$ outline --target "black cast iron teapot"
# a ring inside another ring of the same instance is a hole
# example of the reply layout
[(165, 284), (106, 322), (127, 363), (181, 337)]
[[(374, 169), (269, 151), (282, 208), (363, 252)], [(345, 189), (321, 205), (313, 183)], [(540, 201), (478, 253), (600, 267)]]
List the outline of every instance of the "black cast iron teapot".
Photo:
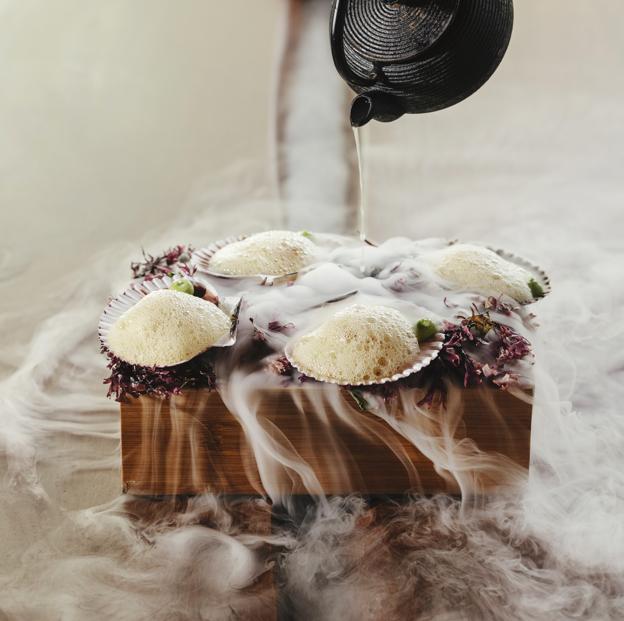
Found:
[(513, 2), (508, 0), (334, 0), (331, 17), (331, 42), (334, 61), (341, 76), (358, 94), (351, 106), (351, 124), (360, 127), (373, 119), (386, 122), (394, 120), (406, 113), (421, 113), (435, 111), (454, 105), (474, 93), (490, 78), (503, 58), (510, 40), (513, 24)]

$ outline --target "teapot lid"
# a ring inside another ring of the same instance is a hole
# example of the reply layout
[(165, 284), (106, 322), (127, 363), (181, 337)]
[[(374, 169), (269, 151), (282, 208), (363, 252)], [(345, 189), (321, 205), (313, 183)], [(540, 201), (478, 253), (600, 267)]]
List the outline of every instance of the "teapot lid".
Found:
[(376, 63), (391, 64), (413, 60), (431, 48), (447, 30), (456, 15), (460, 0), (434, 0), (429, 2), (412, 3), (390, 2), (371, 2), (349, 3), (350, 15), (345, 21), (344, 36), (344, 44), (362, 58)]

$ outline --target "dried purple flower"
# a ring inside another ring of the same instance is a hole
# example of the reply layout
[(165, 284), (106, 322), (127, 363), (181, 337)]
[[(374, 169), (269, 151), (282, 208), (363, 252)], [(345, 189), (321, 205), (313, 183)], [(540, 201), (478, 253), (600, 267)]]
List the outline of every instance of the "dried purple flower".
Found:
[(168, 368), (146, 367), (130, 364), (118, 358), (111, 352), (102, 347), (102, 352), (108, 357), (109, 361), (107, 367), (110, 371), (110, 376), (103, 382), (109, 386), (108, 397), (114, 397), (118, 402), (127, 397), (137, 398), (143, 395), (156, 396), (162, 398), (181, 393), (184, 388), (193, 388), (214, 389), (217, 384), (210, 353), (203, 354), (183, 364)]
[(284, 324), (278, 321), (270, 321), (267, 326), (269, 331), (281, 333), (286, 333), (294, 329), (295, 327), (294, 323), (290, 323)]
[(253, 341), (261, 343), (267, 343), (267, 337), (266, 332), (257, 326), (255, 322), (253, 317), (250, 317), (249, 319), (253, 329), (253, 338), (252, 336)]
[[(446, 367), (446, 371), (454, 371), (460, 374), (465, 387), (482, 385), (484, 382), (501, 388), (507, 388), (513, 382), (518, 378), (504, 364), (529, 357), (532, 353), (529, 341), (509, 326), (492, 321), (487, 311), (481, 313), (475, 306), (471, 317), (459, 317), (461, 320), (459, 324), (444, 323), (445, 342), (444, 346), (432, 367)], [(496, 305), (496, 299), (491, 297), (486, 304), (490, 308), (496, 308), (499, 312), (504, 309)], [(487, 358), (487, 363), (480, 362)]]
[(189, 263), (193, 250), (192, 246), (178, 245), (166, 250), (160, 255), (153, 256), (142, 250), (143, 260), (131, 263), (131, 270), (133, 279), (141, 279), (150, 280), (156, 277), (179, 274), (191, 276), (197, 269)]
[(399, 293), (405, 291), (407, 288), (407, 283), (405, 277), (397, 277), (389, 284), (388, 288), (393, 291)]
[(294, 368), (286, 357), (282, 355), (282, 356), (275, 357), (270, 360), (267, 365), (268, 370), (278, 375), (283, 376), (291, 376), (294, 370)]
[(485, 311), (492, 311), (508, 316), (513, 315), (511, 314), (519, 310), (519, 306), (515, 305), (504, 302), (499, 298), (493, 297), (489, 297), (484, 301), (483, 306)]
[(496, 359), (499, 364), (508, 361), (523, 359), (531, 354), (531, 346), (527, 339), (517, 333), (508, 326), (501, 324), (496, 324), (496, 330), (499, 340), (497, 344), (498, 348)]

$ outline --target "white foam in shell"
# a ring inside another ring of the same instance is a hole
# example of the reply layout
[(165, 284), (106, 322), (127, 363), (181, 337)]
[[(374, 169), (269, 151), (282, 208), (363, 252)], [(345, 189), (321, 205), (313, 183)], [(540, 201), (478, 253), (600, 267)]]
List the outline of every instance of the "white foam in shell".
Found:
[(279, 276), (297, 272), (312, 262), (315, 254), (315, 247), (313, 243), (300, 233), (285, 231), (269, 231), (253, 235), (243, 240), (229, 244), (216, 252), (210, 261), (210, 269), (217, 273), (232, 276), (251, 276), (260, 275)]
[(111, 328), (108, 337), (108, 347), (116, 356), (129, 363), (147, 367), (161, 367), (172, 366), (189, 360), (207, 350), (229, 332), (231, 325), (230, 318), (214, 304), (188, 294), (170, 290), (158, 290), (147, 295), (120, 317)]
[(314, 331), (300, 338), (294, 345), (292, 353), (293, 360), (300, 370), (312, 376), (342, 383), (360, 383), (384, 379), (402, 371), (413, 362), (419, 351), (419, 346), (410, 324), (398, 310), (383, 306), (352, 305), (336, 314)]
[(528, 284), (532, 277), (531, 273), (525, 269), (503, 258), (493, 251), (484, 247), (468, 244), (456, 244), (434, 253), (430, 258), (436, 272), (439, 276), (454, 286), (484, 295), (497, 297), (504, 294), (520, 302), (527, 302), (534, 299)]

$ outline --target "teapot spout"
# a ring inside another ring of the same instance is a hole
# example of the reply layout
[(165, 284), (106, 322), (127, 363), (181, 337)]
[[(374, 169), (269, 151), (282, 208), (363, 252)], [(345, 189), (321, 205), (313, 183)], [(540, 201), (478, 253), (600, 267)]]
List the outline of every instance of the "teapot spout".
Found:
[(350, 119), (352, 127), (360, 127), (366, 124), (373, 119), (382, 122), (390, 122), (395, 120), (402, 116), (405, 112), (398, 98), (388, 93), (378, 90), (372, 90), (361, 93), (354, 99), (351, 106)]

